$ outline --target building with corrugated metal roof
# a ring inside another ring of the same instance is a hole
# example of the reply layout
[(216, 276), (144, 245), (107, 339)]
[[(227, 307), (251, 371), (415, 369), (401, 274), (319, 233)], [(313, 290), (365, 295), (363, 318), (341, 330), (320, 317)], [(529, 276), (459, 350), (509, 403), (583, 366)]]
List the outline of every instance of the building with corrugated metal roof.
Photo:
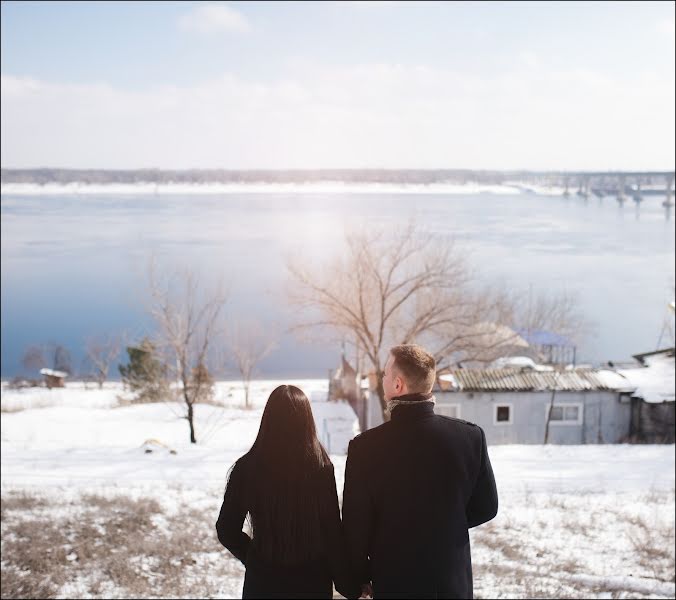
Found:
[[(664, 423), (661, 429), (651, 422), (651, 431), (646, 430), (647, 414), (644, 404), (657, 402), (645, 395), (633, 377), (629, 377), (630, 371), (584, 368), (541, 368), (510, 366), (511, 367), (490, 369), (456, 369), (438, 373), (434, 392), (436, 400), (435, 413), (476, 423), (484, 429), (489, 444), (569, 444), (616, 443), (634, 441), (673, 442), (674, 402), (665, 397), (665, 407), (651, 409)], [(377, 395), (373, 389), (369, 394), (367, 428), (374, 427), (384, 422)], [(663, 360), (670, 360), (673, 373), (673, 349), (660, 352)], [(656, 389), (645, 384), (645, 389)], [(642, 419), (637, 419), (636, 414), (643, 415)]]
[(630, 434), (632, 388), (630, 382), (613, 371), (588, 369), (541, 371), (528, 369), (506, 368), (502, 369), (470, 370), (459, 369), (440, 375), (436, 409), (437, 413), (470, 421), (478, 424), (484, 429), (489, 443), (496, 444), (514, 443), (523, 444), (563, 444), (614, 443), (626, 440)]

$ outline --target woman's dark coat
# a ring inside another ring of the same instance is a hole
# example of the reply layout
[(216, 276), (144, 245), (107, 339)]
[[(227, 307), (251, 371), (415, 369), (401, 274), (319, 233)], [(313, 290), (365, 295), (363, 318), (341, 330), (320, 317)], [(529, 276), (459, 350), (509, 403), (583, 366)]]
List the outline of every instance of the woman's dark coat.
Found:
[[(473, 423), (434, 414), (434, 405), (427, 401), (395, 406), (390, 421), (363, 433), (352, 440), (348, 449), (343, 500), (343, 524), (354, 570), (361, 584), (372, 580), (375, 598), (473, 598), (472, 570), (468, 529), (490, 520), (497, 514), (498, 502), (496, 487), (483, 430)], [(400, 397), (405, 400), (428, 399), (431, 395), (410, 395)]]
[[(359, 582), (351, 576), (343, 535), (333, 465), (329, 465), (316, 474), (312, 487), (318, 495), (318, 500), (322, 509), (320, 514), (323, 545), (323, 552), (313, 561), (291, 566), (268, 562), (260, 557), (252, 540), (242, 529), (246, 515), (256, 503), (252, 496), (252, 480), (262, 475), (252, 462), (240, 459), (232, 470), (216, 526), (218, 539), (246, 568), (243, 590), (243, 598), (332, 598), (334, 581), (338, 592), (349, 598), (358, 598), (360, 594)], [(254, 535), (266, 536), (266, 532), (255, 531)]]

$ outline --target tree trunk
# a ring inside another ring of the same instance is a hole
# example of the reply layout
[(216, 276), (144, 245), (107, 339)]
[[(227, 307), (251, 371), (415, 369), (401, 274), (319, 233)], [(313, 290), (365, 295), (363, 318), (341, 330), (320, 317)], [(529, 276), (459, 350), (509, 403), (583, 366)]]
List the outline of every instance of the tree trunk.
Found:
[(553, 390), (549, 407), (547, 414), (546, 428), (545, 431), (544, 444), (548, 444), (549, 429), (550, 425), (551, 413), (554, 401), (556, 390)]
[(384, 423), (385, 422), (389, 421), (390, 417), (386, 410), (387, 404), (385, 397), (384, 389), (382, 379), (383, 374), (380, 368), (376, 368), (377, 386), (377, 392), (380, 402), (383, 419)]
[(189, 423), (190, 431), (190, 442), (194, 444), (196, 441), (194, 425), (193, 421), (194, 415), (193, 405), (190, 402), (188, 405), (187, 419)]
[[(597, 443), (599, 444), (603, 444), (602, 423), (602, 403), (600, 402), (598, 403), (599, 409), (598, 423), (597, 438)], [(584, 424), (583, 427), (584, 429)]]

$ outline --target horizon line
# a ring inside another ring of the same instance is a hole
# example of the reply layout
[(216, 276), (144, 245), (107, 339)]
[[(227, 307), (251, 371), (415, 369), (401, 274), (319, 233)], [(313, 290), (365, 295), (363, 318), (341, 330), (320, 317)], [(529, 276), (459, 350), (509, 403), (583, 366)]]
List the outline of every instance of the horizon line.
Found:
[(372, 172), (398, 172), (403, 171), (426, 172), (436, 172), (440, 171), (460, 173), (509, 173), (554, 174), (580, 173), (593, 174), (662, 174), (666, 175), (675, 173), (675, 168), (667, 169), (635, 170), (625, 169), (541, 169), (519, 168), (504, 169), (484, 168), (438, 167), (295, 167), (291, 168), (249, 167), (242, 168), (230, 167), (184, 167), (174, 168), (162, 167), (104, 168), (92, 167), (61, 167), (47, 166), (25, 167), (9, 167), (1, 166), (0, 171), (67, 171), (132, 172), (226, 172), (230, 173), (245, 172), (263, 172), (278, 173), (301, 172), (344, 172), (349, 171)]

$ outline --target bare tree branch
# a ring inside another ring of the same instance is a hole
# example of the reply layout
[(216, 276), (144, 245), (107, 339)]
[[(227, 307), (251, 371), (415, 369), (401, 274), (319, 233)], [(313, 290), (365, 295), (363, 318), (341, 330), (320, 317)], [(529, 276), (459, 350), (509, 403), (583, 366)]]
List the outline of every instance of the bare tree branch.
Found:
[(346, 234), (344, 255), (335, 258), (330, 264), (313, 267), (302, 259), (286, 261), (290, 275), (289, 300), (304, 315), (291, 330), (331, 330), (344, 339), (355, 340), (377, 376), (379, 396), (384, 413), (385, 403), (381, 380), (386, 351), (394, 344), (419, 343), (426, 345), (435, 356), (440, 368), (463, 362), (486, 364), (501, 356), (526, 349), (527, 344), (516, 331), (516, 327), (545, 328), (565, 335), (579, 332), (582, 324), (575, 311), (576, 301), (566, 296), (532, 302), (526, 311), (521, 295), (508, 294), (498, 286), (478, 286), (465, 251), (457, 247), (449, 238), (421, 231), (411, 221), (405, 228), (392, 232), (383, 230), (351, 231)]
[(196, 443), (194, 420), (194, 405), (211, 394), (213, 384), (207, 368), (211, 361), (210, 347), (219, 333), (221, 313), (228, 297), (220, 284), (205, 296), (200, 296), (200, 283), (197, 274), (189, 268), (159, 276), (155, 263), (151, 262), (148, 271), (150, 298), (149, 312), (153, 317), (158, 328), (157, 342), (171, 377), (175, 383), (175, 392), (182, 402), (185, 411), (184, 418), (189, 422), (191, 443)]
[(240, 374), (245, 393), (245, 407), (250, 408), (250, 385), (252, 377), (258, 364), (277, 347), (277, 336), (269, 330), (264, 328), (260, 322), (250, 320), (248, 321), (240, 321), (233, 325), (229, 337), (230, 341), (229, 346), (235, 364)]
[(110, 365), (120, 353), (121, 343), (121, 336), (105, 336), (103, 337), (92, 337), (87, 339), (85, 343), (85, 354), (87, 363), (94, 369), (93, 377), (101, 389), (107, 378)]

